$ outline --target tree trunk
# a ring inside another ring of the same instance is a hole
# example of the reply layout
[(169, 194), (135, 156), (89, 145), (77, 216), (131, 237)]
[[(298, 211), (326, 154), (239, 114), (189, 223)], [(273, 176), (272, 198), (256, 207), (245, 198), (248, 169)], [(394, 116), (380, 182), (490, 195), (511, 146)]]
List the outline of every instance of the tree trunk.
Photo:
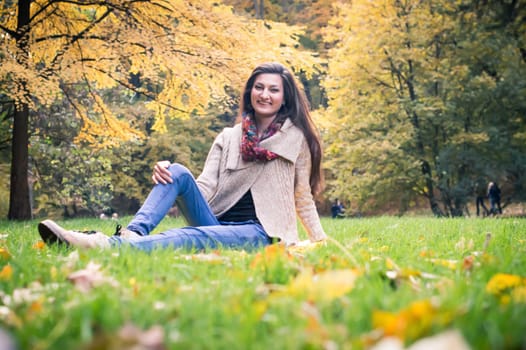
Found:
[(259, 11), (260, 19), (264, 19), (264, 0), (260, 0), (260, 6)]
[[(431, 209), (433, 213), (436, 217), (440, 217), (444, 216), (444, 215), (438, 204), (438, 203), (434, 194), (434, 187), (432, 179), (431, 167), (427, 161), (422, 159), (421, 162), (422, 175), (424, 176), (425, 180), (425, 185), (427, 193), (427, 198)], [(423, 153), (423, 151), (420, 152)], [(423, 146), (422, 147), (423, 150)]]
[(255, 14), (256, 19), (263, 19), (264, 17), (264, 0), (254, 0), (254, 4)]
[[(8, 219), (13, 220), (27, 220), (32, 218), (29, 187), (28, 180), (28, 156), (29, 134), (29, 108), (26, 101), (29, 95), (25, 81), (20, 81), (19, 84), (22, 88), (22, 95), (15, 104), (15, 111), (13, 129), (12, 148), (11, 171), (10, 196)], [(23, 66), (27, 66), (28, 54), (28, 46), (30, 15), (30, 0), (20, 0), (18, 3), (17, 34), (16, 39), (19, 52), (19, 61)]]
[(11, 169), (10, 198), (8, 217), (9, 220), (28, 220), (32, 218), (28, 178), (28, 151), (29, 135), (28, 130), (29, 110), (27, 104), (23, 104), (15, 108), (15, 113), (13, 129)]

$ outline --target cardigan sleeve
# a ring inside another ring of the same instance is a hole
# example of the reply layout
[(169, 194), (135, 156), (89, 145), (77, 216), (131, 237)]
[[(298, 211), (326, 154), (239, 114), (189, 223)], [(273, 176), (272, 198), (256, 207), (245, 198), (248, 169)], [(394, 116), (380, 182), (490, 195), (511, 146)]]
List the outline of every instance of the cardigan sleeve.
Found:
[(295, 186), (294, 190), (296, 211), (299, 218), (308, 235), (310, 240), (314, 242), (322, 240), (326, 238), (326, 235), (321, 225), (320, 220), (311, 191), (310, 183), (311, 161), (311, 155), (306, 141), (304, 138), (301, 151), (295, 163)]
[(220, 171), (220, 167), (223, 149), (224, 132), (221, 132), (216, 138), (212, 145), (207, 157), (203, 170), (196, 180), (198, 187), (207, 201), (209, 201), (216, 192), (218, 185)]

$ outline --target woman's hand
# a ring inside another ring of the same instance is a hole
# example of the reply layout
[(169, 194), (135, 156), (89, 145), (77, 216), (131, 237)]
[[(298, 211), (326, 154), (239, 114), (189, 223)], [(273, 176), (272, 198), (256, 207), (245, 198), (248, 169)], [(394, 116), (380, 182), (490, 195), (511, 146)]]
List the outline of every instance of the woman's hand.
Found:
[(153, 171), (152, 179), (155, 184), (160, 184), (158, 183), (165, 184), (172, 183), (173, 181), (171, 176), (171, 172), (168, 169), (172, 162), (168, 161), (160, 161), (155, 164)]

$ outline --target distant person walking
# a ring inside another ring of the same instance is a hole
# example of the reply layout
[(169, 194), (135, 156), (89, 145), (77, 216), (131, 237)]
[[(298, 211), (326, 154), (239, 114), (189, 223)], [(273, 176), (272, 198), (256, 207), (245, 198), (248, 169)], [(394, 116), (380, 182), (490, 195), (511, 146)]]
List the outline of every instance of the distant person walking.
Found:
[(487, 193), (490, 203), (490, 213), (493, 215), (498, 214), (502, 214), (501, 201), (501, 191), (496, 182), (489, 182), (488, 187)]
[(476, 206), (476, 215), (480, 217), (481, 208), (483, 209), (482, 214), (483, 218), (484, 217), (489, 215), (489, 211), (485, 204), (485, 200), (487, 196), (487, 192), (485, 186), (482, 182), (482, 180), (478, 180), (475, 184)]

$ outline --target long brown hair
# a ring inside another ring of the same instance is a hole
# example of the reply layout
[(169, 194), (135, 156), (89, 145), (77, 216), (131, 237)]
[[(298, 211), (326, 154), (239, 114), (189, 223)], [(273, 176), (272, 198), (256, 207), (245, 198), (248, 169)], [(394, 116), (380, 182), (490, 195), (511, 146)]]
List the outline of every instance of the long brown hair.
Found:
[(278, 116), (284, 116), (290, 119), (293, 124), (301, 129), (307, 141), (311, 155), (311, 163), (310, 185), (312, 194), (314, 195), (320, 192), (323, 186), (323, 179), (321, 165), (322, 153), (320, 137), (311, 117), (309, 105), (308, 101), (303, 91), (298, 86), (294, 77), (289, 70), (279, 63), (264, 63), (255, 68), (246, 83), (241, 98), (239, 114), (239, 120), (244, 113), (254, 114), (254, 109), (251, 104), (251, 91), (257, 76), (265, 73), (281, 75), (284, 91), (284, 102), (278, 112)]

